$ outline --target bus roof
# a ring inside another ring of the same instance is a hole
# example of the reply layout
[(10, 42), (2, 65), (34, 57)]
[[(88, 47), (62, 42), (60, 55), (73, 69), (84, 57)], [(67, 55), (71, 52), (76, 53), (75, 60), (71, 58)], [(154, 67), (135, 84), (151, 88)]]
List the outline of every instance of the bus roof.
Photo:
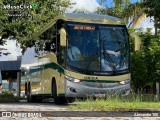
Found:
[(71, 21), (85, 23), (90, 23), (105, 24), (124, 24), (124, 22), (120, 19), (119, 18), (107, 15), (94, 14), (90, 14), (74, 13), (64, 13), (64, 14), (59, 16), (58, 19), (61, 19), (65, 21)]
[(56, 17), (49, 22), (40, 32), (34, 35), (35, 37), (38, 36), (51, 27), (58, 21), (56, 20), (61, 20), (75, 22), (86, 23), (101, 24), (108, 24), (121, 25), (125, 25), (124, 21), (116, 17), (111, 16), (107, 15), (93, 14), (76, 13), (75, 13), (66, 13), (62, 14)]

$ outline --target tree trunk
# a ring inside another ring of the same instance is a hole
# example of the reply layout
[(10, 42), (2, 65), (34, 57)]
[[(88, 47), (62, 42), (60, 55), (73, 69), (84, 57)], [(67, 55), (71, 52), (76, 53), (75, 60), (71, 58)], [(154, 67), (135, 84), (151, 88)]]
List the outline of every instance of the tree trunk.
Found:
[(159, 100), (159, 96), (160, 92), (159, 87), (159, 82), (156, 82), (156, 96), (157, 100)]
[(157, 26), (158, 22), (156, 18), (154, 16), (154, 21), (155, 31), (155, 35), (159, 34), (158, 33), (158, 27)]
[(12, 90), (13, 82), (12, 78), (9, 78), (8, 83), (9, 81), (8, 88), (11, 93)]

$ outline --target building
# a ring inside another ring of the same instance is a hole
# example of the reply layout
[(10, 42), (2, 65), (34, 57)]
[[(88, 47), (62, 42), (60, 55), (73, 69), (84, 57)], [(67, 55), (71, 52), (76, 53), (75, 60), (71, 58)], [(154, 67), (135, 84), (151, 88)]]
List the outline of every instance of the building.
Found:
[[(21, 80), (20, 82), (21, 75), (20, 77), (21, 67), (21, 56), (19, 56), (18, 55), (17, 60), (7, 61), (0, 61), (0, 69), (2, 76), (2, 81), (5, 80), (9, 80), (10, 79), (15, 80), (16, 84), (17, 82), (17, 87), (16, 91), (17, 95), (20, 95), (20, 86)], [(2, 82), (2, 86), (3, 86), (3, 82)]]

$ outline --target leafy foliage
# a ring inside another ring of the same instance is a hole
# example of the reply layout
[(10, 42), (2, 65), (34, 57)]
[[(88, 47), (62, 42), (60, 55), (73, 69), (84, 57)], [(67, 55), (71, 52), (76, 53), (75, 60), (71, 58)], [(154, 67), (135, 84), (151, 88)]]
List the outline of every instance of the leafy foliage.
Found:
[[(0, 31), (0, 35), (1, 37), (0, 42), (3, 46), (4, 40), (4, 38), (9, 38), (7, 37), (12, 36), (17, 39), (17, 40), (20, 44), (23, 51), (24, 52), (27, 47), (33, 47), (38, 40), (32, 39), (33, 32), (34, 33), (36, 33), (42, 29), (43, 27), (44, 26), (55, 17), (60, 14), (64, 12), (66, 8), (70, 6), (71, 5), (70, 0), (40, 0), (42, 1), (34, 0), (27, 1), (21, 0), (1, 0), (0, 5), (2, 8), (2, 10), (0, 12), (0, 25), (1, 23)], [(29, 8), (23, 8), (25, 9), (16, 8), (15, 10), (15, 7), (11, 9), (6, 9), (7, 5), (13, 6), (17, 6), (24, 5), (29, 6)]]
[[(148, 29), (147, 32), (143, 33), (141, 30), (136, 33), (141, 37), (143, 45), (141, 49), (141, 51), (137, 52), (133, 52), (132, 50), (131, 59), (131, 69), (132, 73), (131, 76), (134, 88), (135, 88), (139, 91), (143, 90), (143, 88), (147, 85), (152, 85), (156, 82), (160, 82), (159, 80), (160, 76), (160, 45), (159, 36), (156, 36), (151, 33), (151, 29)], [(132, 44), (131, 46), (133, 46)]]
[(159, 34), (158, 33), (158, 29), (160, 29), (160, 13), (159, 15), (160, 11), (160, 6), (159, 2), (160, 2), (159, 0), (145, 0), (142, 5), (144, 5), (142, 6), (146, 9), (144, 11), (148, 16), (153, 17), (154, 17), (155, 32), (155, 35)]
[(159, 15), (160, 11), (160, 6), (159, 2), (160, 2), (159, 0), (145, 0), (143, 3), (143, 4), (145, 7), (145, 11), (148, 15), (149, 16), (155, 16), (155, 19), (156, 17), (159, 21), (160, 19), (160, 13)]
[[(105, 7), (98, 8), (96, 12), (96, 13), (101, 14), (105, 14), (117, 17), (123, 19), (126, 23), (127, 25), (128, 23), (128, 27), (132, 27), (137, 25), (141, 23), (144, 19), (145, 21), (146, 15), (144, 13), (144, 7), (142, 7), (141, 3), (136, 3), (130, 4), (130, 0), (113, 0), (114, 4), (114, 6), (110, 7), (105, 6)], [(104, 0), (99, 3), (102, 4), (104, 2), (106, 2), (106, 0)]]
[(2, 95), (1, 93), (0, 96), (0, 103), (9, 103), (18, 102), (19, 101), (19, 97), (12, 95), (14, 94), (8, 91), (3, 91)]

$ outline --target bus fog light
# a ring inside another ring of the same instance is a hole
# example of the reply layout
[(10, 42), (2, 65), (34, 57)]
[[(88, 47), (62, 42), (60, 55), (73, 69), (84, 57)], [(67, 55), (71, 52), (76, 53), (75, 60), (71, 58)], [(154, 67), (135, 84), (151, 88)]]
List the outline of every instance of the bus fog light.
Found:
[(125, 84), (125, 81), (120, 81), (122, 82), (118, 82), (121, 84)]
[(130, 83), (130, 80), (126, 80), (118, 82), (123, 85), (126, 84)]
[(74, 93), (76, 93), (76, 92), (75, 88), (69, 87), (68, 86), (68, 90)]

